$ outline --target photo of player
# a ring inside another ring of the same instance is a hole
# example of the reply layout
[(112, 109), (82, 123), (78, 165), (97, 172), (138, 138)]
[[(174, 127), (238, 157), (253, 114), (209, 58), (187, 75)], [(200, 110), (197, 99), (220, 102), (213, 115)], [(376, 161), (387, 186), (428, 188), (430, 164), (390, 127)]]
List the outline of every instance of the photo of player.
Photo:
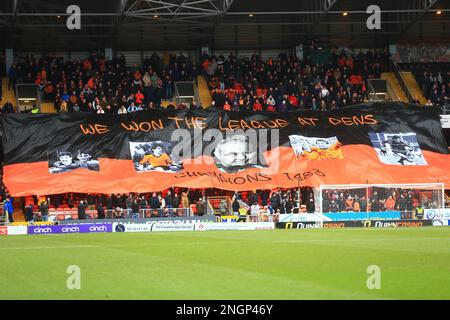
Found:
[(56, 153), (56, 160), (49, 160), (49, 170), (50, 174), (68, 172), (76, 169), (83, 168), (95, 171), (99, 171), (99, 161), (91, 158), (93, 157), (89, 153), (82, 151), (78, 151), (75, 156), (72, 152), (64, 150), (58, 150)]
[(336, 159), (343, 159), (344, 157), (342, 149), (342, 144), (338, 141), (337, 137), (324, 138), (312, 137), (307, 137), (299, 135), (290, 135), (289, 137), (291, 145), (293, 149), (295, 154), (306, 160), (313, 160)]
[(251, 167), (261, 168), (265, 166), (258, 161), (258, 156), (257, 147), (250, 148), (250, 137), (242, 134), (235, 134), (220, 141), (217, 145), (214, 151), (214, 160), (217, 168), (221, 171), (229, 173), (236, 173)]
[(130, 142), (130, 150), (136, 171), (141, 172), (153, 171), (170, 172), (178, 172), (183, 169), (181, 160), (174, 159), (170, 154), (172, 146), (171, 142), (157, 141), (153, 141), (151, 142)]
[(86, 168), (90, 170), (99, 171), (99, 161), (97, 160), (92, 159), (92, 156), (88, 153), (80, 151), (79, 150), (76, 157), (81, 168)]
[(370, 140), (381, 162), (390, 165), (427, 165), (427, 163), (418, 144), (416, 134), (414, 133), (369, 133)]

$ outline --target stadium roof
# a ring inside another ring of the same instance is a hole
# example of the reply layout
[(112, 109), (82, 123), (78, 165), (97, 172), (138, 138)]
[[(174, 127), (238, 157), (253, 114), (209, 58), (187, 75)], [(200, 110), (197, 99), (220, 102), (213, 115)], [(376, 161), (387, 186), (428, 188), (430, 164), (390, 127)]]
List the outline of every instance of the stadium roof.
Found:
[[(323, 43), (359, 47), (379, 46), (402, 41), (444, 41), (450, 39), (450, 0), (303, 0), (115, 0), (3, 0), (0, 4), (0, 34), (2, 46), (31, 50), (57, 50), (90, 49), (105, 47), (129, 50), (152, 48), (167, 49), (186, 49), (207, 46), (217, 49), (285, 48), (316, 39)], [(66, 29), (67, 6), (77, 4), (81, 9), (81, 30), (70, 30)], [(367, 6), (377, 4), (381, 9), (381, 30), (370, 30), (366, 28)]]

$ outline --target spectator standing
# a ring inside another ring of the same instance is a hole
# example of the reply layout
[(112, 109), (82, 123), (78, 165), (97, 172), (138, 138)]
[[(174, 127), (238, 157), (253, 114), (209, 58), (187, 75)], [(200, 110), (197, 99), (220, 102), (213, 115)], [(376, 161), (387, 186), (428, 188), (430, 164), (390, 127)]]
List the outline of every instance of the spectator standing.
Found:
[(395, 206), (396, 204), (395, 200), (391, 194), (385, 202), (385, 208), (388, 212), (389, 211), (395, 210)]
[(276, 214), (280, 206), (280, 202), (281, 202), (280, 196), (278, 192), (274, 191), (271, 196), (270, 199), (270, 205)]
[(252, 218), (253, 221), (259, 221), (260, 209), (260, 205), (259, 207), (258, 203), (253, 203), (250, 208), (250, 214)]
[(196, 202), (197, 214), (199, 216), (203, 216), (205, 213), (205, 203), (201, 197), (200, 197), (197, 203)]
[(78, 219), (82, 220), (86, 219), (86, 209), (88, 206), (89, 205), (82, 200), (81, 200), (78, 205), (77, 210), (78, 215)]
[(98, 219), (105, 219), (105, 210), (103, 206), (103, 203), (101, 202), (100, 201), (97, 205), (96, 210), (97, 208), (97, 215)]
[(40, 205), (39, 204), (40, 217), (42, 220), (43, 221), (48, 221), (49, 206), (48, 205), (46, 201), (42, 201)]
[(240, 205), (238, 200), (235, 196), (232, 204), (232, 209), (234, 214), (237, 215), (238, 215), (240, 207)]
[(159, 209), (161, 205), (158, 197), (156, 193), (154, 192), (151, 197), (149, 203), (151, 209)]
[(25, 221), (29, 222), (33, 222), (34, 215), (33, 212), (33, 205), (30, 203), (29, 203), (25, 206), (24, 211)]
[(178, 193), (174, 193), (173, 202), (173, 207), (175, 208), (179, 208), (180, 206), (180, 196), (179, 198)]
[(139, 198), (135, 198), (131, 205), (132, 214), (132, 218), (135, 219), (139, 218), (139, 214), (140, 206), (141, 199)]
[(189, 205), (188, 192), (182, 192), (181, 202), (182, 208), (189, 208)]
[(17, 75), (16, 64), (13, 64), (8, 71), (8, 76), (9, 80), (8, 85), (8, 90), (15, 90), (15, 89), (17, 82)]
[(14, 222), (13, 215), (14, 211), (11, 199), (10, 197), (7, 197), (4, 203), (4, 212), (7, 213), (10, 224)]
[(228, 214), (227, 204), (225, 200), (226, 199), (222, 199), (220, 202), (219, 207), (219, 211), (222, 216)]

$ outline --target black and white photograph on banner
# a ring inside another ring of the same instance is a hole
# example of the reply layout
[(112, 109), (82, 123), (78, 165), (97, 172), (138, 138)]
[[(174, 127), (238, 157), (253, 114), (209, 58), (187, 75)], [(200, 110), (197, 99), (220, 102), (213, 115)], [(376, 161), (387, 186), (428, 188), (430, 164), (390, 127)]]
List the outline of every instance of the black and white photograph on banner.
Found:
[(73, 152), (65, 150), (58, 150), (55, 155), (51, 155), (49, 162), (49, 171), (51, 174), (68, 172), (73, 170), (82, 168), (95, 171), (99, 171), (99, 161), (93, 158), (90, 153), (80, 150)]
[(380, 133), (369, 133), (370, 140), (381, 162), (385, 164), (394, 165), (400, 165), (404, 166), (411, 165), (427, 165), (427, 164), (417, 140), (416, 133), (386, 133), (382, 132)]
[(257, 143), (252, 143), (250, 136), (243, 134), (233, 134), (235, 135), (228, 136), (221, 140), (216, 146), (213, 153), (216, 167), (222, 172), (231, 173), (237, 173), (250, 168), (262, 168), (266, 166), (261, 160), (264, 156), (258, 154), (258, 147)]
[(290, 135), (289, 137), (290, 143), (296, 156), (308, 160), (338, 159), (343, 159), (344, 155), (342, 149), (342, 144), (338, 140), (337, 136), (325, 138), (317, 137), (308, 137), (300, 135)]
[(150, 142), (129, 142), (130, 150), (135, 169), (136, 171), (141, 172), (155, 171), (176, 173), (183, 169), (182, 161), (171, 155), (172, 143), (165, 141), (152, 141)]

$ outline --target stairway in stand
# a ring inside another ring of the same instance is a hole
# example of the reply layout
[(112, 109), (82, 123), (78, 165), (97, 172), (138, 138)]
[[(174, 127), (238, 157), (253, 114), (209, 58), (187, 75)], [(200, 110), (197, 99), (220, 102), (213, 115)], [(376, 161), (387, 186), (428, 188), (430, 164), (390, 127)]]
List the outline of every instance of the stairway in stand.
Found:
[(210, 107), (212, 103), (212, 99), (210, 91), (207, 83), (206, 80), (203, 75), (198, 75), (197, 78), (197, 83), (201, 104), (204, 107), (202, 108), (206, 108)]
[[(398, 100), (399, 101), (404, 102), (408, 102), (406, 95), (403, 91), (394, 73), (390, 72), (385, 72), (381, 74), (381, 78), (386, 81), (389, 82), (390, 86), (392, 89)], [(395, 100), (397, 99), (392, 99)]]
[(3, 108), (3, 106), (6, 102), (10, 102), (15, 106), (17, 103), (15, 96), (15, 94), (13, 90), (8, 90), (8, 78), (3, 78), (2, 81), (2, 99), (0, 100), (0, 104)]
[(419, 86), (415, 78), (411, 72), (407, 71), (401, 71), (401, 72), (410, 91), (414, 98), (419, 100), (420, 104), (424, 105), (426, 103), (426, 99), (423, 95), (422, 91)]

